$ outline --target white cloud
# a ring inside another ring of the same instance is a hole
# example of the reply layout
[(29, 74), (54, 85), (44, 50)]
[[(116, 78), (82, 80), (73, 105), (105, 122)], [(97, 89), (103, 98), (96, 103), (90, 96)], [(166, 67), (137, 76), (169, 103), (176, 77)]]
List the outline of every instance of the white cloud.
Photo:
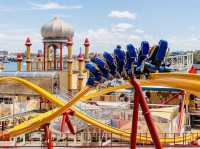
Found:
[(191, 41), (200, 41), (199, 38), (195, 37), (192, 37), (188, 39)]
[[(119, 44), (120, 45), (125, 49), (125, 48), (128, 43), (132, 43), (137, 47), (136, 45), (139, 45), (141, 38), (140, 40), (140, 36), (136, 35), (134, 35), (134, 32), (127, 31), (121, 32), (116, 32), (109, 28), (99, 28), (97, 29), (91, 29), (86, 32), (78, 34), (78, 37), (76, 33), (74, 44), (75, 43), (78, 43), (78, 45), (82, 44), (83, 38), (86, 37), (90, 40), (92, 52), (102, 52), (106, 50), (111, 50), (114, 48)], [(109, 51), (111, 52), (113, 51)]]
[(191, 31), (195, 31), (196, 29), (197, 28), (193, 25), (192, 25), (188, 27), (188, 30)]
[(40, 34), (39, 30), (28, 28), (14, 28), (16, 29), (5, 30), (1, 30), (0, 37), (0, 49), (8, 50), (10, 52), (25, 51), (25, 47), (24, 42), (25, 44), (25, 39), (28, 37), (30, 37), (32, 44), (31, 52), (36, 52), (37, 50), (42, 48), (42, 38)]
[(31, 5), (31, 9), (29, 8), (20, 8), (8, 6), (0, 6), (0, 12), (6, 12), (4, 13), (10, 12), (23, 11), (38, 10), (68, 10), (81, 9), (82, 7), (82, 5), (67, 5), (55, 2), (41, 3), (29, 2), (27, 3)]
[(124, 18), (134, 20), (136, 19), (136, 14), (134, 13), (132, 13), (128, 11), (122, 11), (114, 10), (113, 12), (112, 10), (108, 16), (114, 18)]
[(138, 28), (137, 29), (136, 27), (135, 32), (139, 34), (143, 34), (144, 32), (144, 31)]
[(73, 5), (69, 6), (54, 2), (50, 2), (45, 4), (33, 3), (29, 3), (32, 5), (32, 9), (39, 10), (51, 10), (66, 9), (70, 10), (75, 9), (80, 9), (83, 7), (80, 5)]
[(1, 6), (0, 7), (0, 12), (13, 12), (14, 10), (15, 9), (7, 7)]
[(140, 37), (137, 35), (131, 35), (129, 36), (130, 40), (134, 40), (132, 41), (136, 40), (140, 40)]
[(100, 28), (96, 30), (89, 29), (91, 30), (87, 30), (89, 31), (86, 33), (88, 37), (94, 41), (101, 43), (107, 43), (111, 42), (114, 38), (114, 34), (110, 31), (106, 29), (102, 28)]
[(128, 30), (134, 27), (132, 26), (134, 25), (127, 23), (118, 23), (120, 24), (113, 25), (112, 28), (113, 31), (118, 31), (123, 32)]
[(0, 34), (0, 39), (4, 38), (5, 36), (5, 34), (1, 33)]
[(197, 34), (194, 38), (194, 36), (183, 37), (185, 36), (175, 35), (177, 36), (170, 36), (167, 38), (165, 39), (169, 41), (169, 43), (170, 49), (175, 50), (200, 50), (200, 48), (199, 43), (200, 39)]

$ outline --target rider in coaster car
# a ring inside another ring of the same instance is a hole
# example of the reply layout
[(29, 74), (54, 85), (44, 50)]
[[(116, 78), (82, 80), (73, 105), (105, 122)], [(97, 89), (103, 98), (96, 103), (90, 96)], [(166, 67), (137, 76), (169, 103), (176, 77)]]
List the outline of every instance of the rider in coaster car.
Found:
[(162, 65), (168, 47), (168, 43), (164, 40), (160, 40), (159, 45), (157, 46), (151, 51), (149, 59), (147, 59), (149, 52), (149, 43), (146, 41), (142, 41), (140, 51), (137, 58), (137, 54), (136, 50), (132, 44), (127, 45), (127, 49), (126, 54), (123, 50), (122, 51), (120, 46), (116, 46), (118, 48), (114, 49), (114, 53), (113, 57), (110, 53), (106, 52), (103, 53), (103, 60), (98, 57), (94, 57), (94, 58), (90, 60), (94, 63), (90, 63), (86, 64), (86, 69), (88, 69), (90, 73), (90, 76), (88, 80), (87, 84), (91, 85), (94, 84), (102, 83), (106, 80), (108, 80), (114, 78), (122, 78), (126, 79), (135, 75), (136, 77), (140, 78), (141, 74), (146, 74), (158, 71), (161, 72), (172, 71)]
[(148, 62), (154, 65), (155, 65), (155, 59), (157, 52), (159, 48), (159, 47), (160, 46), (156, 45), (152, 47), (151, 47), (149, 52), (149, 56), (147, 60)]
[(90, 76), (87, 82), (87, 85), (92, 85), (92, 86), (96, 84), (98, 82), (104, 82), (103, 78), (102, 78), (101, 74), (97, 68), (91, 63), (87, 63), (85, 66), (88, 71), (89, 69), (90, 75)]
[(95, 59), (93, 61), (97, 66), (99, 69), (101, 73), (104, 78), (109, 80), (113, 78), (112, 77), (109, 73), (108, 69), (108, 65), (101, 59), (99, 57), (95, 57)]
[(136, 66), (137, 58), (137, 51), (135, 47), (131, 44), (129, 44), (127, 45), (126, 58), (126, 71), (128, 75), (128, 76), (132, 76), (134, 74), (134, 70)]
[(121, 47), (119, 46), (118, 45), (116, 49), (114, 49), (114, 55), (117, 68), (118, 75), (116, 76), (120, 78), (125, 76), (126, 74), (125, 69), (124, 71), (125, 67), (125, 60), (126, 56), (125, 58), (125, 53), (122, 49), (121, 51)]
[(140, 51), (138, 57), (137, 65), (136, 72), (135, 73), (137, 74), (141, 74), (143, 72), (144, 68), (144, 64), (148, 56), (149, 48), (149, 43), (146, 41), (142, 41)]
[(103, 55), (104, 59), (106, 62), (108, 66), (109, 73), (114, 77), (116, 77), (117, 71), (116, 69), (117, 67), (115, 63), (114, 59), (110, 53), (106, 52), (104, 52)]
[(168, 45), (167, 41), (163, 40), (161, 40), (160, 39), (159, 44), (160, 45), (152, 47), (150, 51), (150, 56), (145, 64), (145, 72), (148, 73), (153, 73), (157, 71), (162, 72), (167, 72), (172, 71), (166, 67), (163, 67), (165, 66), (161, 64), (163, 63), (168, 47)]

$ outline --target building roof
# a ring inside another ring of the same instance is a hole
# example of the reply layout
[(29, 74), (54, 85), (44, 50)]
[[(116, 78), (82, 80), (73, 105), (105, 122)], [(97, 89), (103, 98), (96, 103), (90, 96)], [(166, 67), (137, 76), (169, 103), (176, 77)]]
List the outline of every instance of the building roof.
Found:
[(70, 24), (66, 23), (63, 21), (58, 17), (54, 17), (51, 21), (43, 25), (41, 29), (41, 34), (44, 39), (67, 39), (67, 38), (71, 39), (73, 37), (74, 33), (73, 27)]

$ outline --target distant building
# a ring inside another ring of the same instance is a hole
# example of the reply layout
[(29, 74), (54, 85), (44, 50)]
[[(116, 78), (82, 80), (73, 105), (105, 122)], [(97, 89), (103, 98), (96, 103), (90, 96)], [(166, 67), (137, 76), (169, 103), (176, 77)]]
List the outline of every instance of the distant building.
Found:
[(0, 57), (3, 57), (8, 56), (8, 51), (2, 50), (0, 50)]
[(180, 71), (184, 71), (189, 69), (193, 64), (193, 58), (194, 60), (193, 56), (194, 58), (193, 54), (194, 56), (193, 52), (187, 51), (188, 52), (181, 51), (177, 51), (179, 52), (174, 52), (170, 53), (170, 54), (166, 59), (166, 61), (170, 64), (172, 65), (170, 66)]
[(2, 50), (0, 50), (0, 61), (2, 62), (3, 60), (3, 62), (7, 61), (8, 53), (8, 51)]

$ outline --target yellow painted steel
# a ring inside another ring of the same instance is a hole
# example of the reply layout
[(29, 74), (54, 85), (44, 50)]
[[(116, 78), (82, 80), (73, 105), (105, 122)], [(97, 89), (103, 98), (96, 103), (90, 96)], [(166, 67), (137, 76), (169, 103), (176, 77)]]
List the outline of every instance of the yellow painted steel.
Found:
[[(100, 122), (93, 118), (92, 118), (85, 114), (81, 112), (76, 108), (72, 106), (74, 102), (70, 102), (66, 104), (59, 99), (42, 89), (36, 85), (23, 79), (12, 77), (6, 77), (6, 79), (4, 78), (0, 78), (0, 82), (6, 80), (14, 80), (20, 82), (40, 94), (46, 97), (53, 102), (59, 105), (65, 107), (55, 109), (46, 113), (42, 114), (15, 127), (7, 131), (6, 134), (12, 137), (38, 128), (43, 124), (50, 122), (52, 119), (61, 114), (68, 108), (72, 105), (71, 109), (75, 110), (75, 115), (84, 121), (90, 124), (103, 129), (105, 130), (124, 137), (130, 137), (130, 132), (125, 131), (115, 128), (113, 128), (110, 126)], [(162, 74), (151, 74), (148, 80), (140, 80), (141, 85), (153, 85), (168, 86), (182, 89), (194, 94), (200, 97), (200, 75), (192, 74), (170, 73), (164, 73)], [(179, 136), (175, 138), (171, 138), (169, 137), (165, 138), (161, 138), (161, 142), (168, 143), (174, 143), (172, 142), (179, 143), (183, 141), (183, 140), (188, 141), (192, 141), (197, 139), (200, 135), (200, 131), (196, 131), (195, 134), (188, 134), (183, 136)], [(95, 93), (91, 94), (88, 95), (81, 98), (81, 100), (85, 100), (111, 92), (119, 89), (126, 88), (131, 88), (131, 85), (127, 84), (118, 86), (114, 87), (111, 87)], [(151, 141), (151, 137), (149, 135), (146, 139), (146, 136), (137, 136), (137, 140), (140, 142)], [(84, 92), (84, 93), (75, 97), (76, 98), (71, 101), (75, 100), (75, 104), (79, 99), (81, 95), (82, 96), (90, 89), (87, 88)]]
[(22, 71), (22, 62), (17, 62), (17, 71), (20, 71), (18, 72)]
[(89, 46), (85, 46), (85, 56), (84, 57), (87, 62), (89, 58)]
[(8, 130), (7, 135), (9, 134), (9, 136), (16, 136), (26, 132), (29, 132), (38, 128), (39, 128), (45, 124), (56, 118), (58, 116), (63, 113), (73, 105), (80, 100), (81, 97), (88, 92), (90, 88), (88, 87), (86, 87), (77, 94), (66, 104), (63, 107), (47, 112), (29, 120), (13, 128)]
[(68, 50), (67, 63), (67, 90), (72, 90), (72, 78), (73, 72), (72, 68), (73, 66), (72, 51), (73, 51), (72, 48), (72, 43), (67, 46)]
[(30, 46), (27, 46), (26, 53), (26, 71), (29, 72), (31, 71), (31, 67), (30, 62), (31, 64), (30, 55)]
[(171, 87), (182, 89), (199, 97), (200, 97), (200, 75), (198, 74), (179, 73), (154, 73), (156, 74), (151, 74), (148, 80), (142, 80), (139, 82), (143, 85), (158, 85), (162, 86)]
[(36, 92), (50, 100), (55, 103), (59, 105), (61, 105), (62, 103), (63, 107), (62, 108), (58, 108), (56, 109), (40, 115), (32, 119), (22, 123), (21, 124), (14, 127), (15, 128), (9, 129), (6, 133), (5, 131), (6, 136), (13, 137), (24, 133), (29, 132), (36, 129), (49, 122), (59, 115), (63, 113), (70, 107), (80, 100), (80, 98), (86, 94), (89, 90), (91, 88), (87, 87), (86, 87), (74, 96), (71, 101), (64, 105), (59, 98), (56, 97), (51, 94), (38, 86), (24, 79), (15, 77), (2, 77), (1, 79), (0, 77), (0, 82), (10, 81), (14, 81), (19, 82), (24, 85), (28, 87)]
[(51, 64), (50, 51), (50, 47), (48, 47), (47, 50), (47, 70), (50, 70), (51, 68)]

